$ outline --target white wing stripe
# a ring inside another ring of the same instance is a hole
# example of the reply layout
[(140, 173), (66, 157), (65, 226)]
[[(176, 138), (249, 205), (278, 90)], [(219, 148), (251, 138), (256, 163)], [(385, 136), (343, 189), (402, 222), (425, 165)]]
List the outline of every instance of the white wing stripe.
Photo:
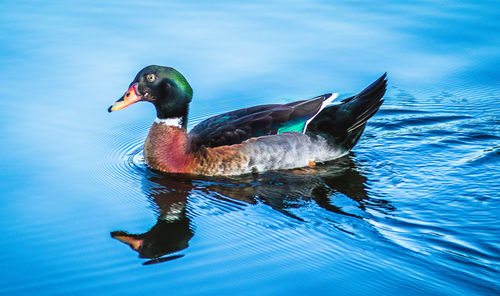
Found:
[(303, 130), (302, 133), (306, 133), (305, 132), (307, 129), (308, 124), (327, 106), (335, 99), (338, 97), (338, 93), (333, 93), (329, 96), (331, 97), (326, 98), (323, 102), (317, 113), (314, 114), (311, 118), (307, 120)]

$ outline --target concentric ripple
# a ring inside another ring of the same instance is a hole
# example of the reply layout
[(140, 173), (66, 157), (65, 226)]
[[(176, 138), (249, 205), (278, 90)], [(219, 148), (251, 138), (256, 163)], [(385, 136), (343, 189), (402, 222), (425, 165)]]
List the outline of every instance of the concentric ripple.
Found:
[(102, 164), (96, 168), (96, 177), (103, 182), (110, 185), (109, 187), (115, 191), (120, 192), (124, 190), (132, 190), (138, 194), (142, 194), (141, 187), (136, 185), (124, 187), (124, 184), (139, 184), (143, 180), (144, 176), (147, 171), (147, 167), (143, 158), (143, 145), (149, 126), (145, 124), (139, 126), (132, 124), (116, 127), (111, 132), (111, 136), (106, 137), (106, 142), (110, 144), (106, 151), (107, 153), (102, 160)]

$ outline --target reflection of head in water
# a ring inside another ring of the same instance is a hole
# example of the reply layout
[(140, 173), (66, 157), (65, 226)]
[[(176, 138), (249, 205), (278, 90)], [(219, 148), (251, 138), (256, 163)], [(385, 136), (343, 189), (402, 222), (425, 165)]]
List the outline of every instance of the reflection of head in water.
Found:
[(124, 231), (114, 231), (110, 233), (112, 237), (124, 243), (128, 244), (131, 248), (139, 253), (139, 257), (156, 259), (164, 255), (176, 252), (184, 249), (188, 247), (188, 242), (193, 237), (193, 232), (189, 218), (186, 214), (186, 209), (187, 197), (192, 188), (191, 183), (187, 180), (181, 181), (177, 181), (168, 176), (157, 176), (147, 172), (143, 182), (143, 188), (149, 199), (158, 211), (159, 215), (157, 222), (149, 231), (141, 234), (130, 234)]
[[(313, 168), (284, 171), (270, 172), (264, 174), (248, 175), (229, 178), (225, 177), (195, 177), (158, 175), (146, 171), (143, 181), (143, 190), (159, 213), (158, 221), (149, 231), (142, 234), (129, 234), (123, 231), (115, 231), (111, 233), (113, 237), (127, 244), (133, 249), (138, 252), (140, 257), (156, 259), (165, 255), (179, 251), (188, 247), (188, 241), (195, 235), (186, 210), (189, 195), (193, 189), (206, 192), (209, 196), (251, 203), (261, 202), (286, 215), (301, 220), (303, 219), (290, 213), (290, 208), (299, 207), (304, 203), (296, 202), (312, 200), (321, 207), (329, 211), (360, 219), (359, 212), (364, 213), (367, 206), (384, 211), (391, 210), (391, 205), (386, 201), (368, 196), (367, 187), (367, 178), (361, 174), (350, 157), (344, 157), (334, 162)], [(354, 213), (335, 205), (334, 200), (337, 193), (349, 198), (357, 204), (358, 211)], [(195, 213), (199, 215), (204, 213)]]
[(139, 253), (139, 257), (144, 258), (157, 258), (167, 254), (182, 250), (188, 247), (188, 243), (193, 235), (193, 233), (190, 228), (190, 222), (185, 213), (181, 213), (176, 220), (167, 220), (159, 218), (157, 222), (149, 231), (142, 234), (129, 234), (123, 231), (115, 231), (111, 232), (111, 236), (127, 244), (133, 249)]

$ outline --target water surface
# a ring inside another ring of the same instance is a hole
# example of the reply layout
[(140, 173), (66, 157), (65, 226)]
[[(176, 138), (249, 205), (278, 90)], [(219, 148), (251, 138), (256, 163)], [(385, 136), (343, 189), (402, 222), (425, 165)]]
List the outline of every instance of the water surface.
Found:
[[(0, 16), (0, 126), (1, 144), (0, 170), (2, 251), (0, 257), (4, 271), (0, 281), (0, 293), (11, 295), (99, 294), (254, 295), (297, 294), (394, 295), (494, 295), (500, 292), (499, 166), (500, 154), (500, 6), (495, 2), (394, 1), (382, 4), (369, 1), (257, 1), (252, 3), (199, 1), (181, 4), (158, 1), (137, 2), (127, 1), (74, 3), (3, 1)], [(314, 168), (229, 178), (194, 178), (158, 175), (145, 167), (141, 154), (143, 141), (154, 118), (154, 108), (146, 102), (109, 115), (105, 109), (124, 92), (138, 70), (149, 64), (172, 65), (184, 74), (194, 89), (189, 127), (214, 114), (263, 103), (286, 102), (334, 91), (345, 97), (358, 92), (387, 70), (390, 84), (381, 110), (370, 120), (364, 134), (350, 155)], [(115, 237), (132, 244), (143, 239), (144, 247), (137, 253)]]

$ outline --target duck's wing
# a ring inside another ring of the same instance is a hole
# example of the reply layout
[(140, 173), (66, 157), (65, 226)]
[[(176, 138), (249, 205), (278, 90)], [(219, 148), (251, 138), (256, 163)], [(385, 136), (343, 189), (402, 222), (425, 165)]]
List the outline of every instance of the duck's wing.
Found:
[(202, 147), (215, 147), (227, 145), (237, 144), (254, 137), (277, 134), (288, 131), (304, 132), (309, 122), (338, 95), (336, 94), (325, 94), (309, 100), (298, 101), (286, 104), (279, 104), (261, 105), (237, 110), (212, 117), (205, 120), (194, 127), (189, 133), (191, 150), (194, 151)]

